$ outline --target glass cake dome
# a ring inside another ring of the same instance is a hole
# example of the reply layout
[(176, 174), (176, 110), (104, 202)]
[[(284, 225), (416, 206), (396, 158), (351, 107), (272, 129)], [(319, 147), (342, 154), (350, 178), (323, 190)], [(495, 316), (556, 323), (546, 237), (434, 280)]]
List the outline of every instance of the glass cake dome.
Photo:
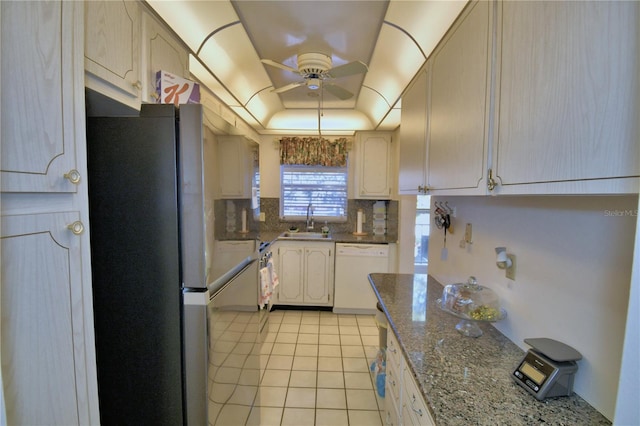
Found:
[(462, 334), (469, 337), (480, 337), (483, 333), (477, 323), (480, 322), (493, 322), (501, 320), (506, 317), (506, 312), (500, 306), (498, 297), (494, 291), (487, 287), (479, 285), (475, 277), (471, 276), (466, 283), (460, 283), (450, 284), (444, 287), (442, 297), (438, 302), (439, 307), (446, 312), (462, 319), (455, 327)]

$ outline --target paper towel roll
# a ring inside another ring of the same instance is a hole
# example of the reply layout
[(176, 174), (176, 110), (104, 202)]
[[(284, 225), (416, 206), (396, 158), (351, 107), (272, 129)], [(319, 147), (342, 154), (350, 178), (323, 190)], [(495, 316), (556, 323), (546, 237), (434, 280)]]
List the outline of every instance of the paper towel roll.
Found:
[(242, 232), (246, 232), (247, 228), (247, 216), (246, 209), (243, 208), (242, 211), (241, 220), (242, 218), (242, 229), (241, 227)]
[(362, 232), (363, 212), (362, 210), (358, 210), (357, 215), (357, 225), (356, 232), (359, 234), (363, 233)]

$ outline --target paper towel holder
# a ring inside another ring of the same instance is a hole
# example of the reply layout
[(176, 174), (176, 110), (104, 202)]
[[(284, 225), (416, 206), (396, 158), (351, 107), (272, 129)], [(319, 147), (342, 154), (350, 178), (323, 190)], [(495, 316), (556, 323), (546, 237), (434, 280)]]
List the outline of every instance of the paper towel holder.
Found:
[(506, 253), (506, 247), (495, 247), (496, 259), (496, 264), (499, 269), (505, 270), (505, 276), (511, 280), (515, 280), (515, 255)]

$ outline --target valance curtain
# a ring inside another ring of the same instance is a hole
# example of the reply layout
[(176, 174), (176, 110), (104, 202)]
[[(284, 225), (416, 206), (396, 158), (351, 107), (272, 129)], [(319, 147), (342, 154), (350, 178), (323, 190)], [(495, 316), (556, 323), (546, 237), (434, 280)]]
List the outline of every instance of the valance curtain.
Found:
[(346, 167), (347, 163), (348, 142), (346, 138), (339, 138), (333, 141), (324, 138), (314, 137), (285, 137), (280, 140), (280, 165), (310, 165), (315, 166)]

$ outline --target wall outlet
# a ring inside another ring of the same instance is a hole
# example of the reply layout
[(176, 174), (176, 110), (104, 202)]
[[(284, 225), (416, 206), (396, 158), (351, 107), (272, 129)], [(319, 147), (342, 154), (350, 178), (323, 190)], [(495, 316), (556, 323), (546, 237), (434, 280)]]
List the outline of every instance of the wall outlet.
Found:
[(261, 222), (265, 222), (266, 220), (266, 216), (265, 212), (260, 212), (259, 217), (259, 221)]

